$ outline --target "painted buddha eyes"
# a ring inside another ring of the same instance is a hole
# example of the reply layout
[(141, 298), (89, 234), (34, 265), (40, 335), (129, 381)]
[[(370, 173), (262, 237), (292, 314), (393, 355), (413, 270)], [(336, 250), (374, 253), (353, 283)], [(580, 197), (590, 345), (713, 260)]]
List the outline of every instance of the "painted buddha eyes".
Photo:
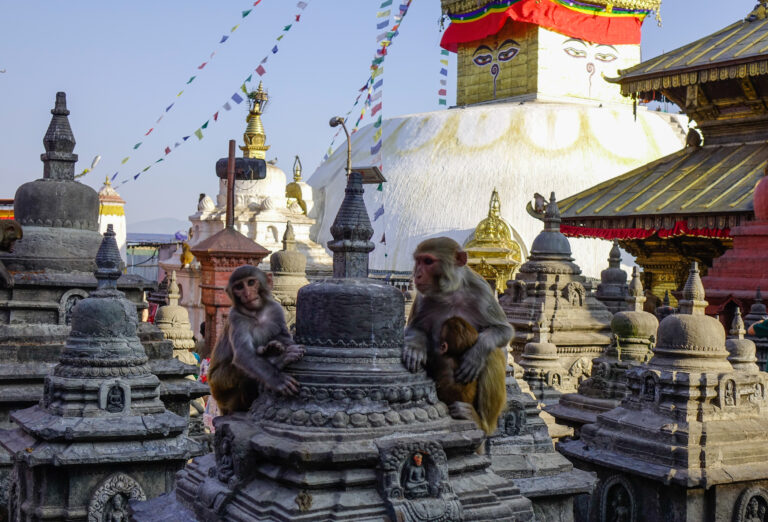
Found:
[(588, 58), (590, 54), (599, 62), (608, 63), (615, 61), (618, 57), (618, 52), (615, 47), (610, 45), (598, 44), (593, 44), (580, 39), (570, 38), (563, 42), (563, 51), (568, 55), (574, 58)]
[(484, 66), (489, 64), (493, 60), (493, 56), (490, 54), (482, 54), (474, 56), (473, 61), (476, 65), (480, 66)]
[(508, 39), (494, 49), (484, 45), (479, 46), (474, 52), (472, 60), (475, 65), (482, 67), (488, 65), (494, 61), (494, 56), (500, 62), (506, 62), (511, 60), (519, 54), (520, 48), (520, 44), (514, 40)]
[(595, 53), (595, 58), (599, 61), (607, 63), (611, 62), (617, 59), (618, 58), (615, 54), (609, 53)]
[(581, 49), (577, 49), (573, 47), (566, 47), (568, 48), (564, 48), (564, 52), (570, 56), (576, 58), (584, 58), (588, 55), (587, 54), (586, 50)]

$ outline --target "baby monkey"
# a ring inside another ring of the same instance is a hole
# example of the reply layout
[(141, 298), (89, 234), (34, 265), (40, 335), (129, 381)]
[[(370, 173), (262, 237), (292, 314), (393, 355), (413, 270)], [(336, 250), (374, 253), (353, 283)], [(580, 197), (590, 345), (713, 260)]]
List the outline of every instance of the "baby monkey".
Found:
[(506, 403), (506, 391), (504, 381), (506, 358), (503, 350), (495, 348), (488, 358), (486, 371), (482, 373), (480, 379), (464, 384), (457, 381), (455, 374), (461, 363), (462, 355), (477, 343), (479, 333), (470, 323), (460, 317), (454, 316), (444, 321), (440, 333), (440, 344), (427, 360), (427, 373), (435, 381), (438, 398), (449, 406), (452, 417), (462, 419), (472, 420), (489, 435), (495, 432), (498, 418)]

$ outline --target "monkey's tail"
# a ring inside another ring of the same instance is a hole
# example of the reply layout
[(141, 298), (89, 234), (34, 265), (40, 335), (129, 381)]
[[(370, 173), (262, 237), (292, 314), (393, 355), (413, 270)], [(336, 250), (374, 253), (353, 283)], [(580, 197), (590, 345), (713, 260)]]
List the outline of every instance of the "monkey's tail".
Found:
[(506, 405), (506, 387), (505, 383), (507, 358), (505, 348), (495, 348), (488, 357), (485, 370), (478, 379), (477, 402), (477, 411), (480, 418), (480, 426), (487, 435), (491, 435), (496, 431), (498, 418)]

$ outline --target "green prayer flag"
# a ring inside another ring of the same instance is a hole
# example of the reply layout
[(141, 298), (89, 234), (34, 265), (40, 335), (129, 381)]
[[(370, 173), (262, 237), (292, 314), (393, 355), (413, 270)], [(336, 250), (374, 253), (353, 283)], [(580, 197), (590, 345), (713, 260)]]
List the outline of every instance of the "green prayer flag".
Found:
[(145, 172), (151, 168), (151, 165), (146, 167), (141, 171), (144, 172)]
[(154, 163), (158, 163), (163, 161), (163, 158), (161, 158), (155, 161), (157, 162)]
[(248, 16), (252, 10), (253, 9), (248, 9), (250, 10), (243, 11), (242, 14), (242, 18), (244, 18)]
[(441, 54), (445, 56), (448, 56), (449, 55), (449, 51), (447, 50), (441, 50)]
[(392, 0), (385, 0), (380, 6), (380, 8), (383, 8), (391, 5), (392, 4)]
[(377, 191), (383, 191), (383, 183), (380, 183), (377, 188)]
[(285, 35), (279, 35), (281, 36), (277, 37), (277, 41), (280, 41), (283, 37)]
[(245, 83), (243, 83), (240, 88), (247, 96), (248, 92), (248, 91)]
[(138, 142), (138, 143), (134, 145), (133, 149), (135, 150), (139, 148), (139, 147), (142, 143), (143, 142)]
[(372, 64), (376, 65), (380, 64), (384, 61), (384, 57), (382, 56), (380, 57), (378, 57), (372, 60)]
[(194, 133), (195, 136), (200, 140), (204, 139), (203, 138), (203, 134), (201, 129), (197, 129)]
[(381, 126), (382, 122), (382, 117), (383, 116), (379, 115), (378, 120), (374, 123), (374, 127), (377, 128), (378, 128)]
[(447, 105), (446, 99), (439, 99), (439, 105)]
[(288, 24), (290, 25), (285, 26), (283, 30), (284, 31), (289, 31), (292, 26), (292, 24)]
[(196, 77), (196, 76), (193, 76), (185, 83), (190, 84)]
[(202, 129), (206, 129), (208, 125), (210, 120), (206, 121), (201, 127)]
[(245, 82), (248, 83), (246, 82), (251, 82), (252, 79), (252, 75), (250, 75), (246, 78)]

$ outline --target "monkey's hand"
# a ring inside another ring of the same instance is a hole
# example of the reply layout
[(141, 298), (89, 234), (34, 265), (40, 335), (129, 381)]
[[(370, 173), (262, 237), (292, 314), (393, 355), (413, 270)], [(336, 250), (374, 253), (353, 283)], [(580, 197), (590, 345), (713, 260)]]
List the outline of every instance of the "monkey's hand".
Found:
[(452, 418), (462, 420), (477, 420), (477, 414), (475, 408), (471, 404), (464, 402), (457, 401), (449, 406), (449, 412)]
[(466, 352), (462, 358), (461, 364), (455, 375), (457, 381), (461, 383), (466, 384), (477, 380), (485, 366), (490, 350), (483, 344), (479, 342)]
[(301, 359), (305, 353), (305, 349), (304, 345), (292, 344), (286, 347), (284, 352), (280, 356), (273, 364), (280, 369), (282, 369), (288, 365)]
[(426, 335), (419, 330), (412, 328), (406, 328), (405, 337), (405, 346), (402, 353), (402, 360), (407, 369), (414, 373), (420, 370), (427, 363), (427, 348)]
[(275, 378), (263, 383), (268, 389), (285, 396), (293, 396), (297, 394), (299, 390), (299, 383), (291, 376), (284, 373), (278, 373)]

